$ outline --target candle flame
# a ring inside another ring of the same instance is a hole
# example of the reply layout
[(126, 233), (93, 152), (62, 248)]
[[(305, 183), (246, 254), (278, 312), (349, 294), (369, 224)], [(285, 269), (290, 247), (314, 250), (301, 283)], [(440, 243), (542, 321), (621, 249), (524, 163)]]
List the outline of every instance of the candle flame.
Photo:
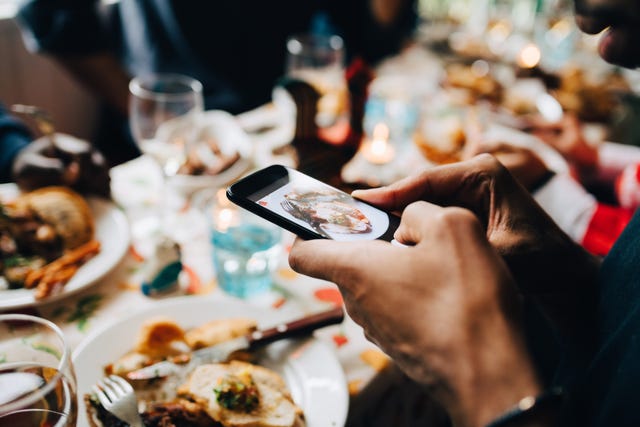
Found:
[(372, 134), (373, 134), (371, 140), (365, 143), (363, 147), (362, 152), (366, 159), (375, 164), (382, 164), (387, 163), (393, 159), (395, 151), (389, 140), (389, 127), (383, 123), (378, 123), (374, 128)]
[(373, 132), (373, 140), (376, 141), (380, 140), (381, 141), (385, 142), (388, 140), (389, 136), (389, 130), (387, 126), (383, 123), (379, 123), (374, 127)]
[(541, 53), (539, 48), (534, 44), (529, 44), (523, 48), (518, 56), (517, 62), (520, 67), (524, 68), (533, 68), (538, 65), (541, 58)]
[(217, 218), (217, 222), (216, 227), (221, 230), (227, 230), (231, 226), (234, 219), (234, 212), (232, 208), (223, 208), (218, 213)]

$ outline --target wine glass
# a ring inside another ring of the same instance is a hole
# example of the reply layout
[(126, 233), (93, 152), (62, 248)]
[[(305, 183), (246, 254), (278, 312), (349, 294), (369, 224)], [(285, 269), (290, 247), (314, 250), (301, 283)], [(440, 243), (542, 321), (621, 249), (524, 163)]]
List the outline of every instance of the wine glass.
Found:
[(168, 192), (166, 184), (169, 177), (174, 176), (187, 161), (187, 154), (195, 139), (204, 105), (201, 82), (186, 75), (157, 73), (134, 77), (129, 84), (130, 98), (130, 127), (134, 138), (142, 152), (150, 156), (159, 166), (162, 172), (163, 188), (161, 195), (160, 214), (158, 220), (161, 232), (166, 225)]
[(35, 316), (16, 314), (0, 315), (0, 427), (76, 426), (77, 416), (77, 384), (69, 350), (61, 330), (52, 322)]
[(343, 142), (349, 132), (350, 108), (349, 92), (345, 72), (345, 49), (343, 39), (337, 35), (298, 34), (288, 38), (286, 45), (287, 52), (286, 61), (287, 76), (308, 83), (318, 92), (317, 111), (315, 118), (319, 137), (327, 142), (336, 143)]

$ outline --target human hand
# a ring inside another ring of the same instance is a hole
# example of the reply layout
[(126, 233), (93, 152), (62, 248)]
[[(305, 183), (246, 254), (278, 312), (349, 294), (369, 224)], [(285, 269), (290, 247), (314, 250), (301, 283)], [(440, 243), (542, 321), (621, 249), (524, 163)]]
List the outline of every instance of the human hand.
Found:
[(573, 166), (581, 177), (586, 179), (596, 171), (598, 163), (598, 151), (596, 147), (588, 143), (584, 137), (579, 119), (575, 115), (567, 113), (560, 122), (550, 123), (542, 121), (531, 122), (531, 133), (561, 153), (566, 160)]
[(479, 140), (476, 142), (466, 145), (464, 152), (463, 158), (467, 160), (479, 154), (486, 153), (493, 155), (502, 165), (506, 167), (513, 177), (517, 179), (527, 190), (532, 191), (539, 186), (542, 181), (552, 173), (539, 156), (529, 149), (524, 147), (498, 141), (491, 141)]
[(536, 298), (563, 335), (581, 340), (586, 317), (590, 316), (599, 262), (562, 231), (533, 199), (529, 193), (510, 175), (506, 168), (490, 155), (484, 154), (467, 161), (436, 167), (383, 188), (355, 191), (352, 195), (388, 211), (401, 211), (414, 201), (423, 200), (443, 206), (456, 206), (468, 209), (476, 215), (485, 229), (488, 240), (503, 257), (522, 292)]
[(590, 34), (597, 34), (604, 30), (599, 43), (599, 55), (608, 62), (631, 68), (640, 67), (640, 3), (636, 0), (574, 0), (576, 13), (576, 22), (580, 29)]
[(537, 394), (539, 387), (520, 331), (519, 305), (511, 277), (503, 261), (486, 239), (482, 225), (470, 211), (458, 208), (443, 208), (424, 202), (416, 202), (405, 208), (396, 238), (414, 245), (407, 248), (400, 248), (382, 241), (364, 242), (337, 242), (329, 240), (296, 241), (290, 253), (289, 261), (293, 269), (301, 273), (335, 282), (340, 287), (349, 315), (363, 327), (367, 336), (393, 358), (400, 368), (415, 380), (430, 387), (433, 394), (446, 408), (457, 426), (484, 425), (528, 394)]
[(102, 155), (87, 142), (64, 134), (55, 134), (53, 145), (47, 136), (34, 141), (18, 153), (14, 161), (12, 170), (13, 178), (19, 187), (27, 191), (46, 186), (55, 185), (68, 186), (81, 193), (91, 193), (107, 197), (110, 193), (110, 180), (106, 163)]

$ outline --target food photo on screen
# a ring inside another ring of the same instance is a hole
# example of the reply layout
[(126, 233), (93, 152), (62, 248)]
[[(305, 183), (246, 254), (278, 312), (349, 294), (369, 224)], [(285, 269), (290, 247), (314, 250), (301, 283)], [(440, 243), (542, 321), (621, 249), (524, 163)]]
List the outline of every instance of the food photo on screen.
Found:
[(258, 203), (274, 212), (307, 228), (324, 237), (335, 240), (373, 240), (383, 235), (389, 227), (389, 220), (386, 213), (352, 198), (347, 194), (328, 186), (321, 186), (314, 182), (302, 182), (294, 181), (283, 186), (258, 201)]

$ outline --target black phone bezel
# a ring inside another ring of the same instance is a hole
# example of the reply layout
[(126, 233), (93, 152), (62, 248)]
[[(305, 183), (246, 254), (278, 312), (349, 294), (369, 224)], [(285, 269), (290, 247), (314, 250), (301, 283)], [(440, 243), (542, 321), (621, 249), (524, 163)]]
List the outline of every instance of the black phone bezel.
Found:
[[(300, 171), (281, 165), (272, 165), (255, 172), (230, 185), (226, 191), (227, 198), (234, 203), (247, 210), (293, 233), (306, 240), (315, 239), (328, 239), (327, 237), (306, 228), (259, 205), (256, 201), (289, 182), (289, 171), (302, 174)], [(400, 221), (397, 215), (387, 213), (390, 226), (379, 239), (389, 241), (393, 240), (393, 234)], [(254, 200), (249, 198), (253, 196)]]

